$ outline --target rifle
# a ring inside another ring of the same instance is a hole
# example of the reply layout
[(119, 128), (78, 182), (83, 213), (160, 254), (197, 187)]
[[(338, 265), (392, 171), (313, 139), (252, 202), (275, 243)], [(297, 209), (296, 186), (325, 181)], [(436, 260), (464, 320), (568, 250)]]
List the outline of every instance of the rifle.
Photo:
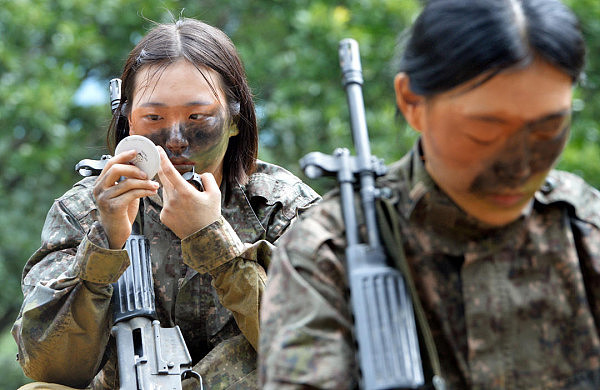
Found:
[[(192, 360), (179, 327), (161, 328), (155, 308), (155, 300), (148, 239), (143, 235), (140, 212), (136, 219), (132, 226), (132, 231), (125, 244), (130, 260), (130, 265), (113, 286), (112, 304), (114, 308), (113, 315), (114, 324), (110, 332), (116, 338), (120, 386), (120, 390), (152, 390), (157, 389), (182, 390), (182, 379), (195, 377), (203, 390), (202, 379), (192, 368)], [(74, 169), (83, 176), (92, 176), (99, 175), (111, 155), (103, 155), (100, 160), (85, 159), (79, 162)], [(111, 79), (110, 84), (111, 109), (114, 115), (119, 105), (121, 88), (119, 79)], [(194, 172), (190, 180), (200, 180)]]
[(112, 298), (114, 325), (110, 333), (116, 338), (118, 360), (120, 389), (125, 390), (135, 389), (140, 390), (164, 389), (175, 390), (182, 389), (182, 380), (188, 377), (196, 377), (199, 381), (202, 390), (202, 379), (192, 368), (192, 360), (179, 327), (165, 328), (161, 327), (156, 315), (152, 274), (148, 241), (141, 233), (136, 220), (133, 225), (131, 234), (125, 246), (131, 260), (131, 264), (115, 284)]
[[(375, 187), (375, 177), (384, 175), (387, 170), (382, 161), (371, 155), (362, 94), (362, 72), (357, 41), (351, 39), (345, 39), (340, 42), (339, 49), (340, 64), (342, 72), (342, 83), (346, 90), (350, 116), (353, 141), (357, 156), (351, 156), (347, 148), (337, 148), (332, 156), (317, 152), (309, 153), (300, 160), (300, 164), (308, 178), (323, 176), (336, 176), (339, 184), (341, 205), (346, 232), (347, 247), (345, 252), (347, 273), (350, 289), (350, 298), (355, 326), (354, 333), (358, 350), (358, 361), (361, 373), (361, 388), (368, 390), (415, 388), (424, 384), (423, 372), (417, 332), (411, 298), (402, 275), (398, 270), (389, 266), (379, 233), (375, 208), (375, 199), (385, 195), (383, 190)], [(355, 204), (354, 185), (357, 181), (360, 186), (359, 197), (367, 235), (366, 242), (360, 242)]]

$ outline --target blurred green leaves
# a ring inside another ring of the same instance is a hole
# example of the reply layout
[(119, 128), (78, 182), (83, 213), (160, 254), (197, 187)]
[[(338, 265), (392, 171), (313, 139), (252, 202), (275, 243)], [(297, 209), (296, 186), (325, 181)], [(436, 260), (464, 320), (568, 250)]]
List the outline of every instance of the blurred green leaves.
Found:
[[(122, 66), (129, 51), (155, 22), (171, 21), (181, 15), (200, 19), (223, 29), (238, 47), (255, 95), (260, 125), (260, 158), (285, 166), (299, 175), (298, 159), (314, 150), (330, 153), (338, 146), (351, 147), (346, 97), (341, 85), (337, 48), (340, 39), (350, 37), (359, 41), (365, 83), (363, 89), (373, 153), (389, 162), (396, 160), (410, 147), (416, 136), (396, 114), (392, 79), (395, 73), (394, 57), (397, 47), (397, 36), (412, 20), (420, 5), (419, 0), (254, 0), (51, 0), (44, 2), (33, 0), (0, 0), (0, 118), (3, 127), (0, 136), (0, 282), (0, 325), (5, 335), (0, 344), (0, 360), (13, 362), (4, 366), (9, 373), (0, 377), (0, 388), (16, 388), (25, 381), (13, 359), (17, 348), (6, 335), (22, 302), (19, 284), (21, 271), (27, 259), (37, 247), (45, 215), (53, 199), (61, 195), (78, 179), (72, 167), (82, 158), (96, 158), (105, 153), (105, 135), (110, 116), (109, 101), (96, 106), (79, 106), (74, 98), (84, 80), (100, 80), (102, 88), (107, 88), (109, 79), (120, 75)], [(575, 112), (571, 140), (559, 166), (578, 173), (595, 186), (600, 186), (599, 116), (600, 102), (597, 97), (600, 73), (600, 3), (596, 0), (567, 0), (580, 17), (589, 48), (586, 78), (576, 90)], [(334, 185), (332, 179), (309, 182), (322, 192)]]

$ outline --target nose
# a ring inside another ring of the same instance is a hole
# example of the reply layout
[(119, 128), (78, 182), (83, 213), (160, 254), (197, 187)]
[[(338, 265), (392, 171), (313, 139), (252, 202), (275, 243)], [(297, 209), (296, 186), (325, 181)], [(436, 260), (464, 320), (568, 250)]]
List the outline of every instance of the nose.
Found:
[(495, 167), (497, 177), (503, 180), (510, 185), (516, 185), (520, 184), (530, 176), (531, 172), (532, 153), (529, 141), (526, 133), (521, 136), (514, 136), (511, 142), (508, 143), (504, 151), (505, 152), (503, 158)]
[[(528, 155), (524, 154), (520, 156), (516, 156), (515, 160), (510, 163), (506, 172), (507, 179), (514, 181), (515, 183), (519, 183), (523, 180), (529, 177), (531, 173), (530, 164), (530, 159)], [(526, 152), (529, 153), (529, 151)]]
[(177, 155), (181, 154), (188, 148), (189, 144), (187, 140), (184, 136), (184, 125), (180, 123), (175, 123), (171, 128), (168, 138), (165, 145), (173, 154)]

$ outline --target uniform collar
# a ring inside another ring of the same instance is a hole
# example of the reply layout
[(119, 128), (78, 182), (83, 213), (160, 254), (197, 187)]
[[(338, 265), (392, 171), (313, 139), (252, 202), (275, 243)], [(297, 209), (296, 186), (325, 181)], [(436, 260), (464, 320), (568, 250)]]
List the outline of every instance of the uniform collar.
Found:
[(232, 226), (242, 241), (243, 242), (254, 242), (265, 238), (266, 234), (266, 229), (261, 223), (258, 217), (251, 206), (250, 201), (246, 193), (246, 187), (239, 184), (231, 188), (231, 197), (227, 205), (222, 204), (222, 215)]

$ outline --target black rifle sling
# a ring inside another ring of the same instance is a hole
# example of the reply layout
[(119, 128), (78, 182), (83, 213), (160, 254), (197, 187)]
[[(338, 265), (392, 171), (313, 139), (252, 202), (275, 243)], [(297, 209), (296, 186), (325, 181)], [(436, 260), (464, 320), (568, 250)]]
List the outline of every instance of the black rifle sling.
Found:
[(433, 384), (436, 389), (445, 389), (445, 384), (442, 376), (438, 353), (433, 338), (425, 313), (417, 292), (404, 252), (399, 226), (399, 220), (397, 212), (394, 206), (390, 200), (386, 198), (380, 197), (376, 203), (377, 218), (384, 246), (392, 258), (397, 268), (403, 275), (411, 297), (417, 321), (425, 346), (430, 365), (433, 372)]

